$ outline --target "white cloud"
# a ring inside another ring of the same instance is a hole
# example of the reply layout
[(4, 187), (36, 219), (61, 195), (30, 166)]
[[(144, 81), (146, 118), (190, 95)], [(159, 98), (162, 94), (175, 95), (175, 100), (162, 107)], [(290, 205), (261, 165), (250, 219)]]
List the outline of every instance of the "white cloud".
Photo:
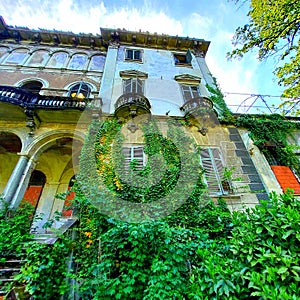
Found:
[[(99, 1), (96, 5), (89, 3), (84, 9), (73, 0), (60, 0), (54, 3), (50, 0), (40, 0), (39, 4), (32, 0), (20, 0), (13, 2), (9, 0), (1, 0), (0, 5), (0, 11), (9, 11), (9, 14), (3, 16), (8, 25), (26, 26), (33, 29), (41, 28), (58, 30), (99, 34), (99, 27), (124, 28), (128, 30), (138, 30), (176, 35), (203, 38), (211, 41), (206, 60), (211, 73), (216, 77), (223, 92), (257, 93), (261, 84), (257, 79), (257, 71), (264, 72), (263, 68), (258, 69), (259, 64), (252, 55), (248, 55), (240, 61), (227, 61), (226, 53), (232, 49), (231, 40), (236, 26), (225, 24), (236, 18), (232, 14), (234, 9), (229, 9), (228, 3), (220, 2), (214, 14), (204, 15), (198, 12), (183, 13), (181, 19), (175, 19), (171, 13), (171, 8), (160, 6), (159, 9), (153, 7), (151, 0), (146, 0), (138, 7), (131, 4), (126, 8), (117, 6), (108, 8), (104, 1)], [(236, 96), (226, 97), (228, 102), (233, 103), (240, 101)], [(39, 6), (39, 11), (31, 8)]]

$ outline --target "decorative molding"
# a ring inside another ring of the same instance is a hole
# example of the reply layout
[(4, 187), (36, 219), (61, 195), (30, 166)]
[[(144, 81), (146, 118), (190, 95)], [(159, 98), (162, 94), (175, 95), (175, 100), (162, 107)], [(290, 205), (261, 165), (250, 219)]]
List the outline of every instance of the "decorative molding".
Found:
[(148, 74), (140, 71), (134, 70), (123, 70), (125, 71), (120, 71), (120, 77), (125, 78), (135, 78), (146, 79), (148, 78)]
[(191, 84), (196, 85), (200, 84), (201, 80), (201, 78), (199, 77), (188, 74), (179, 74), (181, 75), (176, 75), (174, 78), (177, 82)]

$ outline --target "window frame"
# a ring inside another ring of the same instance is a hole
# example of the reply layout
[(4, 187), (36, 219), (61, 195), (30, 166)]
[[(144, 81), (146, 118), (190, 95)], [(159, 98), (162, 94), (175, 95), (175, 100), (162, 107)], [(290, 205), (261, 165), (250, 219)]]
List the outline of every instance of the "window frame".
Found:
[[(144, 95), (144, 80), (141, 79), (137, 77), (133, 78), (129, 78), (123, 79), (122, 83), (123, 85), (123, 93), (126, 94), (131, 93), (135, 93)], [(127, 88), (130, 87), (129, 89)]]
[[(200, 87), (199, 89), (199, 85), (200, 84), (196, 85), (181, 84), (181, 89), (183, 98), (185, 103), (191, 100), (200, 96), (201, 96)], [(186, 94), (190, 93), (190, 97), (187, 97)], [(196, 92), (194, 89), (194, 91), (191, 89), (196, 88)], [(189, 90), (184, 90), (187, 89)]]
[[(141, 62), (143, 61), (143, 53), (142, 49), (130, 48), (125, 48), (124, 56), (124, 60), (126, 61)], [(139, 53), (139, 54), (138, 58), (135, 57), (135, 53)], [(131, 53), (132, 51), (132, 54), (130, 58), (129, 53)]]
[[(227, 178), (225, 178), (223, 173), (225, 168), (224, 159), (220, 147), (201, 147), (200, 154), (200, 163), (204, 171), (203, 176), (203, 180), (207, 187), (209, 194), (213, 196), (228, 195), (231, 191), (231, 182), (229, 182)], [(203, 151), (207, 151), (206, 156), (202, 155)], [(217, 153), (219, 155), (214, 155)], [(226, 186), (226, 190), (224, 186)]]
[[(68, 96), (74, 99), (79, 99), (81, 100), (91, 98), (90, 95), (91, 97), (92, 87), (86, 82), (82, 81), (73, 84), (69, 87)], [(82, 91), (86, 91), (86, 89), (81, 87), (85, 86), (89, 89), (88, 90), (86, 94), (86, 96), (84, 93), (79, 93)], [(77, 96), (81, 94), (83, 95), (83, 97), (79, 97)], [(72, 94), (76, 91), (76, 93), (73, 97)], [(75, 88), (77, 86), (79, 87), (76, 89)]]
[[(144, 151), (144, 145), (139, 145), (126, 145), (122, 147), (122, 152), (124, 156), (124, 169), (125, 173), (128, 173), (130, 170), (130, 163), (134, 160), (135, 160), (139, 163), (137, 169), (138, 171), (142, 170), (142, 168), (146, 166), (146, 155)], [(142, 157), (140, 156), (136, 156), (134, 151), (138, 149), (141, 149), (142, 151)], [(129, 156), (126, 156), (127, 152), (126, 154), (125, 149), (128, 149)]]
[(173, 52), (173, 57), (175, 66), (191, 67), (192, 65), (192, 58), (193, 60), (192, 54), (189, 48), (186, 52), (187, 53), (177, 52)]

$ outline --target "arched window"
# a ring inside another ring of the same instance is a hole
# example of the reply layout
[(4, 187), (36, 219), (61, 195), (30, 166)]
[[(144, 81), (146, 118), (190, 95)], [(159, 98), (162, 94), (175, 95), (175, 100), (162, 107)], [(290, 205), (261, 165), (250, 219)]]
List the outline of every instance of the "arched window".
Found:
[(27, 82), (22, 85), (21, 84), (21, 88), (27, 91), (32, 93), (39, 94), (40, 91), (43, 86), (43, 84), (39, 81), (29, 81), (31, 82)]
[(48, 62), (47, 66), (51, 68), (63, 68), (65, 65), (68, 55), (68, 53), (64, 52), (55, 52), (52, 56), (49, 62)]
[(8, 64), (14, 65), (18, 65), (22, 64), (26, 57), (28, 52), (28, 49), (22, 48), (20, 49), (16, 49), (10, 53), (10, 55), (6, 58), (5, 63)]
[(28, 64), (28, 65), (33, 66), (44, 66), (46, 62), (48, 59), (49, 55), (48, 51), (44, 50), (38, 50), (34, 52), (33, 53), (29, 59)]
[(72, 86), (69, 91), (69, 96), (73, 98), (77, 98), (81, 99), (88, 98), (90, 94), (91, 90), (90, 86), (87, 84), (83, 82), (81, 82)]
[(4, 58), (4, 55), (8, 52), (8, 48), (6, 47), (0, 47), (0, 60), (1, 60), (3, 56)]
[(70, 61), (68, 68), (70, 69), (81, 70), (86, 66), (87, 60), (87, 55), (85, 54), (77, 54), (73, 55)]
[(89, 70), (92, 71), (103, 71), (103, 69), (106, 57), (102, 55), (95, 55), (93, 56), (92, 57), (89, 66)]

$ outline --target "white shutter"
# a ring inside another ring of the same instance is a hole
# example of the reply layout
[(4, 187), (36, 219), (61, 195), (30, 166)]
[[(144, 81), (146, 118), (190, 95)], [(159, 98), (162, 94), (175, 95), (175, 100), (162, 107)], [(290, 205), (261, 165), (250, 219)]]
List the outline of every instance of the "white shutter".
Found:
[(131, 91), (131, 80), (133, 79), (127, 79), (123, 81), (123, 92), (126, 93), (130, 93)]
[(204, 180), (208, 187), (209, 193), (211, 194), (215, 194), (219, 195), (224, 193), (222, 186), (222, 181), (223, 163), (221, 154), (220, 149), (216, 148), (204, 148), (200, 150), (201, 163), (204, 169)]
[(142, 94), (143, 94), (143, 81), (137, 78), (136, 81), (137, 79), (137, 88), (136, 92)]
[(145, 164), (145, 155), (143, 150), (143, 146), (134, 146), (130, 147), (124, 147), (122, 148), (125, 159), (124, 162), (124, 168), (125, 172), (128, 172), (130, 168), (130, 164), (132, 160), (135, 160), (137, 163), (137, 168), (138, 170), (142, 169)]

